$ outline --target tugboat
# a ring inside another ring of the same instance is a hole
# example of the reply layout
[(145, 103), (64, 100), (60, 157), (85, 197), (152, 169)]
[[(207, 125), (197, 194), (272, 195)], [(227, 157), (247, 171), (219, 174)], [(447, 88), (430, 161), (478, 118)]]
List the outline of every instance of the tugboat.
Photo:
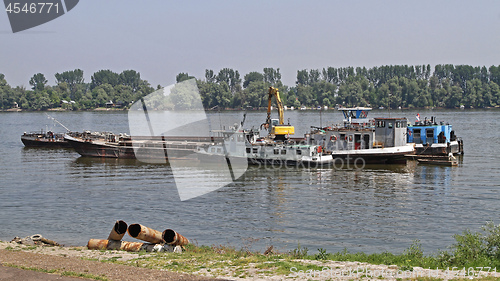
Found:
[(416, 155), (423, 155), (446, 156), (450, 154), (463, 154), (463, 140), (455, 135), (455, 133), (450, 124), (446, 124), (442, 121), (438, 123), (435, 117), (431, 117), (430, 121), (426, 118), (422, 121), (420, 121), (420, 115), (416, 114), (417, 121), (412, 125), (408, 126), (408, 143), (415, 143)]
[(324, 153), (333, 157), (335, 163), (351, 163), (359, 165), (370, 164), (402, 164), (406, 163), (405, 155), (414, 153), (414, 143), (407, 143), (407, 118), (380, 118), (368, 119), (367, 117), (372, 108), (362, 107), (357, 107), (353, 108), (338, 108), (344, 115), (344, 120), (343, 125), (324, 127), (322, 128), (314, 127), (310, 134), (306, 134), (306, 143), (320, 145)]

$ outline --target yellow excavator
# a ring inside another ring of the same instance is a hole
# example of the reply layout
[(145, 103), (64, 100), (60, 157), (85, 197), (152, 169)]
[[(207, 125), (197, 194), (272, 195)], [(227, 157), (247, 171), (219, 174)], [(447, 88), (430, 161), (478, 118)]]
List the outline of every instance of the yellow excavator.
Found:
[[(261, 129), (263, 127), (269, 130), (269, 134), (274, 135), (274, 140), (284, 140), (290, 135), (294, 134), (294, 127), (289, 124), (287, 125), (284, 124), (284, 116), (283, 112), (284, 110), (283, 106), (278, 89), (270, 86), (268, 96), (268, 102), (267, 117), (266, 122), (261, 125)], [(273, 119), (272, 121), (271, 118), (272, 99), (273, 95), (276, 99), (277, 107), (279, 116), (279, 120)]]

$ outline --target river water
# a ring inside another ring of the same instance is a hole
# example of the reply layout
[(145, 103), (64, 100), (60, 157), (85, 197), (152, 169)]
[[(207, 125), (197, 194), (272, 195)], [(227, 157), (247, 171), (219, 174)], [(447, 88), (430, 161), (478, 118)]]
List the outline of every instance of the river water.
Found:
[[(479, 110), (389, 111), (372, 111), (371, 116), (405, 116), (414, 121), (416, 113), (452, 123), (457, 135), (464, 139), (465, 154), (458, 167), (421, 166), (411, 161), (406, 165), (368, 166), (363, 169), (338, 169), (274, 168), (252, 167), (237, 181), (216, 191), (185, 201), (180, 201), (173, 176), (168, 166), (127, 160), (83, 158), (70, 149), (25, 149), (19, 138), (23, 132), (43, 129), (65, 131), (39, 112), (0, 113), (0, 240), (9, 241), (15, 236), (23, 237), (37, 233), (66, 245), (85, 245), (90, 238), (106, 239), (115, 220), (142, 224), (161, 231), (168, 228), (174, 229), (199, 245), (219, 244), (262, 251), (271, 245), (280, 251), (291, 250), (300, 245), (315, 254), (320, 247), (330, 252), (342, 250), (372, 252), (401, 252), (418, 238), (427, 254), (445, 249), (454, 242), (453, 235), (468, 229), (477, 230), (488, 221), (500, 223), (499, 187), (500, 183), (499, 165), (500, 127), (497, 120), (499, 110)], [(117, 133), (129, 131), (127, 112), (55, 112), (49, 114), (74, 131), (111, 131)], [(307, 132), (309, 125), (324, 125), (341, 122), (343, 116), (337, 111), (286, 111), (285, 115), (296, 128), (296, 136)], [(210, 113), (212, 118), (228, 124), (243, 117), (241, 112)], [(245, 127), (257, 126), (265, 120), (265, 112), (249, 112)], [(126, 235), (124, 240), (136, 241)]]

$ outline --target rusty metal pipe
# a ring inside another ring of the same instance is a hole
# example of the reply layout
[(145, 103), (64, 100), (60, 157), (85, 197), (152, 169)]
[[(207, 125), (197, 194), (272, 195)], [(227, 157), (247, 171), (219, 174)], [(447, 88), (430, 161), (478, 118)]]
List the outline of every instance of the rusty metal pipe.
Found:
[(162, 234), (163, 239), (165, 242), (166, 243), (172, 245), (176, 245), (183, 246), (189, 244), (189, 240), (180, 234), (171, 229), (166, 229)]
[(108, 240), (114, 240), (118, 241), (121, 240), (127, 231), (127, 225), (124, 221), (120, 220), (116, 220), (115, 224), (108, 237)]
[(131, 237), (148, 242), (155, 244), (162, 244), (165, 242), (164, 241), (162, 237), (162, 232), (149, 228), (139, 224), (133, 224), (128, 227), (128, 232)]
[(90, 239), (86, 247), (91, 250), (123, 250), (131, 252), (138, 252), (144, 250), (151, 252), (153, 250), (154, 244), (144, 243), (140, 242), (136, 242), (118, 241), (114, 240), (94, 239)]

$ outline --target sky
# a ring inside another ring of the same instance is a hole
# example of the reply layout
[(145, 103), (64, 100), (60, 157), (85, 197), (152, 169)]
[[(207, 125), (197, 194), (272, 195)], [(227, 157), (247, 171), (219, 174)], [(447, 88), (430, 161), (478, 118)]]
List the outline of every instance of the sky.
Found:
[(6, 12), (0, 11), (0, 71), (11, 86), (24, 86), (30, 89), (29, 80), (35, 73), (43, 73), (51, 85), (55, 84), (55, 73), (82, 68), (87, 83), (94, 72), (104, 69), (120, 72), (130, 69), (138, 71), (153, 86), (174, 84), (177, 73), (186, 72), (200, 79), (204, 77), (205, 69), (219, 70), (228, 67), (239, 71), (241, 77), (252, 71), (261, 71), (266, 67), (280, 68), (283, 83), (292, 87), (295, 83), (297, 71), (304, 69), (320, 69), (328, 67), (369, 67), (386, 65), (459, 64), (482, 66), (500, 65), (500, 1), (426, 1), (379, 1), (367, 0), (333, 1), (257, 0), (253, 1), (215, 0), (185, 1), (155, 0), (143, 1), (121, 0), (82, 0), (68, 13), (45, 24), (17, 33), (12, 32)]

